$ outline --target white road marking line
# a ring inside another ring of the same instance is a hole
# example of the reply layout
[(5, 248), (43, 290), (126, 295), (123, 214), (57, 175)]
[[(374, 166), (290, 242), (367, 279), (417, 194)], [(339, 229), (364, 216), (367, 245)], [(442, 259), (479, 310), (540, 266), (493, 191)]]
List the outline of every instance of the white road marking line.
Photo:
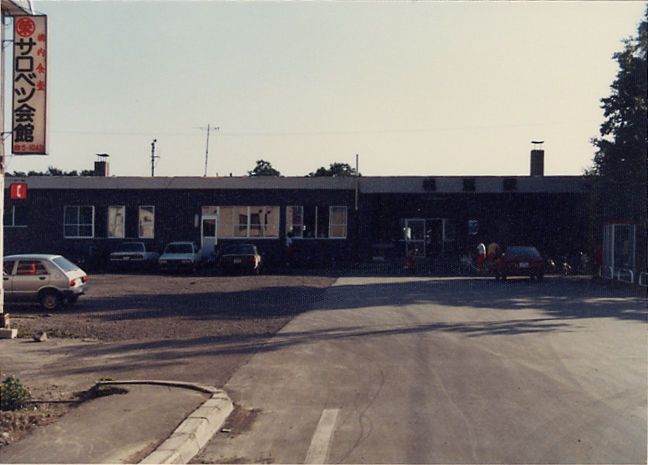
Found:
[(304, 463), (307, 464), (324, 464), (326, 460), (330, 444), (332, 438), (339, 409), (325, 409), (323, 411), (309, 447)]

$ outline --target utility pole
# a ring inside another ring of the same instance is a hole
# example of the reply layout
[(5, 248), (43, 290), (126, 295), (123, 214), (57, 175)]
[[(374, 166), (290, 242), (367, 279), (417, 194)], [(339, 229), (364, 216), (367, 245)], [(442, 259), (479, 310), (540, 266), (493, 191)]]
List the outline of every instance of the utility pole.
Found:
[[(5, 117), (5, 62), (5, 54), (4, 50), (5, 42), (5, 27), (4, 20), (5, 16), (4, 11), (0, 10), (0, 79), (0, 131), (4, 131)], [(0, 141), (0, 218), (3, 218), (4, 214), (5, 168), (4, 134), (1, 134)], [(4, 301), (4, 283), (0, 281), (0, 328), (5, 328)], [(4, 259), (4, 219), (3, 223), (0, 227), (0, 260)]]
[(355, 182), (356, 180), (355, 187), (355, 210), (358, 211), (359, 205), (359, 154), (356, 154), (356, 169), (355, 178), (356, 176)]
[[(207, 176), (208, 168), (208, 157), (209, 143), (209, 139), (211, 126), (212, 125), (208, 124), (207, 129), (206, 147), (205, 158), (205, 162), (204, 175), (202, 176), (206, 177)], [(217, 126), (213, 128), (217, 131), (221, 128)], [(205, 128), (201, 128), (199, 129), (203, 129)]]
[(154, 177), (155, 169), (155, 160), (160, 157), (159, 156), (155, 156), (155, 145), (158, 139), (154, 139), (151, 144), (151, 176)]

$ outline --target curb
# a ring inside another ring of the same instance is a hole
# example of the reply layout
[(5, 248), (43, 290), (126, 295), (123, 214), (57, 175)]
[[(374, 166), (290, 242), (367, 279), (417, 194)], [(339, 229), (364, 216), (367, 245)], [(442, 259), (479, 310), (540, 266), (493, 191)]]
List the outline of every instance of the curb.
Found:
[(144, 464), (164, 464), (177, 463), (186, 464), (200, 451), (220, 428), (233, 409), (233, 403), (224, 391), (219, 389), (194, 383), (174, 382), (155, 380), (150, 381), (128, 380), (126, 381), (107, 381), (96, 383), (100, 385), (141, 384), (158, 385), (196, 390), (212, 394), (211, 398), (206, 401), (186, 418), (165, 441), (139, 463)]

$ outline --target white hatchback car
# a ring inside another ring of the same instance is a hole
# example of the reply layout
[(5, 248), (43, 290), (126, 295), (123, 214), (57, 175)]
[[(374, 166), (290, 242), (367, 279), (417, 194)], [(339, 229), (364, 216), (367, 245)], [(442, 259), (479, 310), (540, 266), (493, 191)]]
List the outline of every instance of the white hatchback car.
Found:
[(74, 304), (80, 295), (84, 294), (88, 288), (87, 274), (75, 264), (60, 255), (42, 254), (7, 255), (3, 261), (3, 278), (4, 294), (7, 301), (38, 301), (46, 310), (53, 310), (64, 304)]

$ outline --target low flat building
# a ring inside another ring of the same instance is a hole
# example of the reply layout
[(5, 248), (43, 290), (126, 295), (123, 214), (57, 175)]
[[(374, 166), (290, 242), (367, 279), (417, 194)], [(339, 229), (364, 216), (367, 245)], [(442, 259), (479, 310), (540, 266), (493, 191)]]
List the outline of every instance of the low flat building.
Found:
[[(234, 242), (253, 242), (265, 254), (268, 262), (281, 263), (287, 236), (291, 237), (295, 253), (304, 265), (321, 265), (353, 263), (369, 260), (402, 260), (410, 253), (427, 260), (452, 260), (481, 242), (534, 245), (547, 256), (574, 253), (587, 245), (589, 193), (581, 176), (409, 176), (387, 177), (134, 177), (106, 176), (107, 169), (89, 177), (36, 176), (6, 179), (5, 200), (5, 253), (56, 252), (84, 262), (101, 263), (120, 242), (141, 239), (149, 248), (160, 251), (168, 241), (193, 240), (207, 256), (223, 245)], [(11, 198), (12, 184), (23, 184), (27, 191), (23, 198)]]

